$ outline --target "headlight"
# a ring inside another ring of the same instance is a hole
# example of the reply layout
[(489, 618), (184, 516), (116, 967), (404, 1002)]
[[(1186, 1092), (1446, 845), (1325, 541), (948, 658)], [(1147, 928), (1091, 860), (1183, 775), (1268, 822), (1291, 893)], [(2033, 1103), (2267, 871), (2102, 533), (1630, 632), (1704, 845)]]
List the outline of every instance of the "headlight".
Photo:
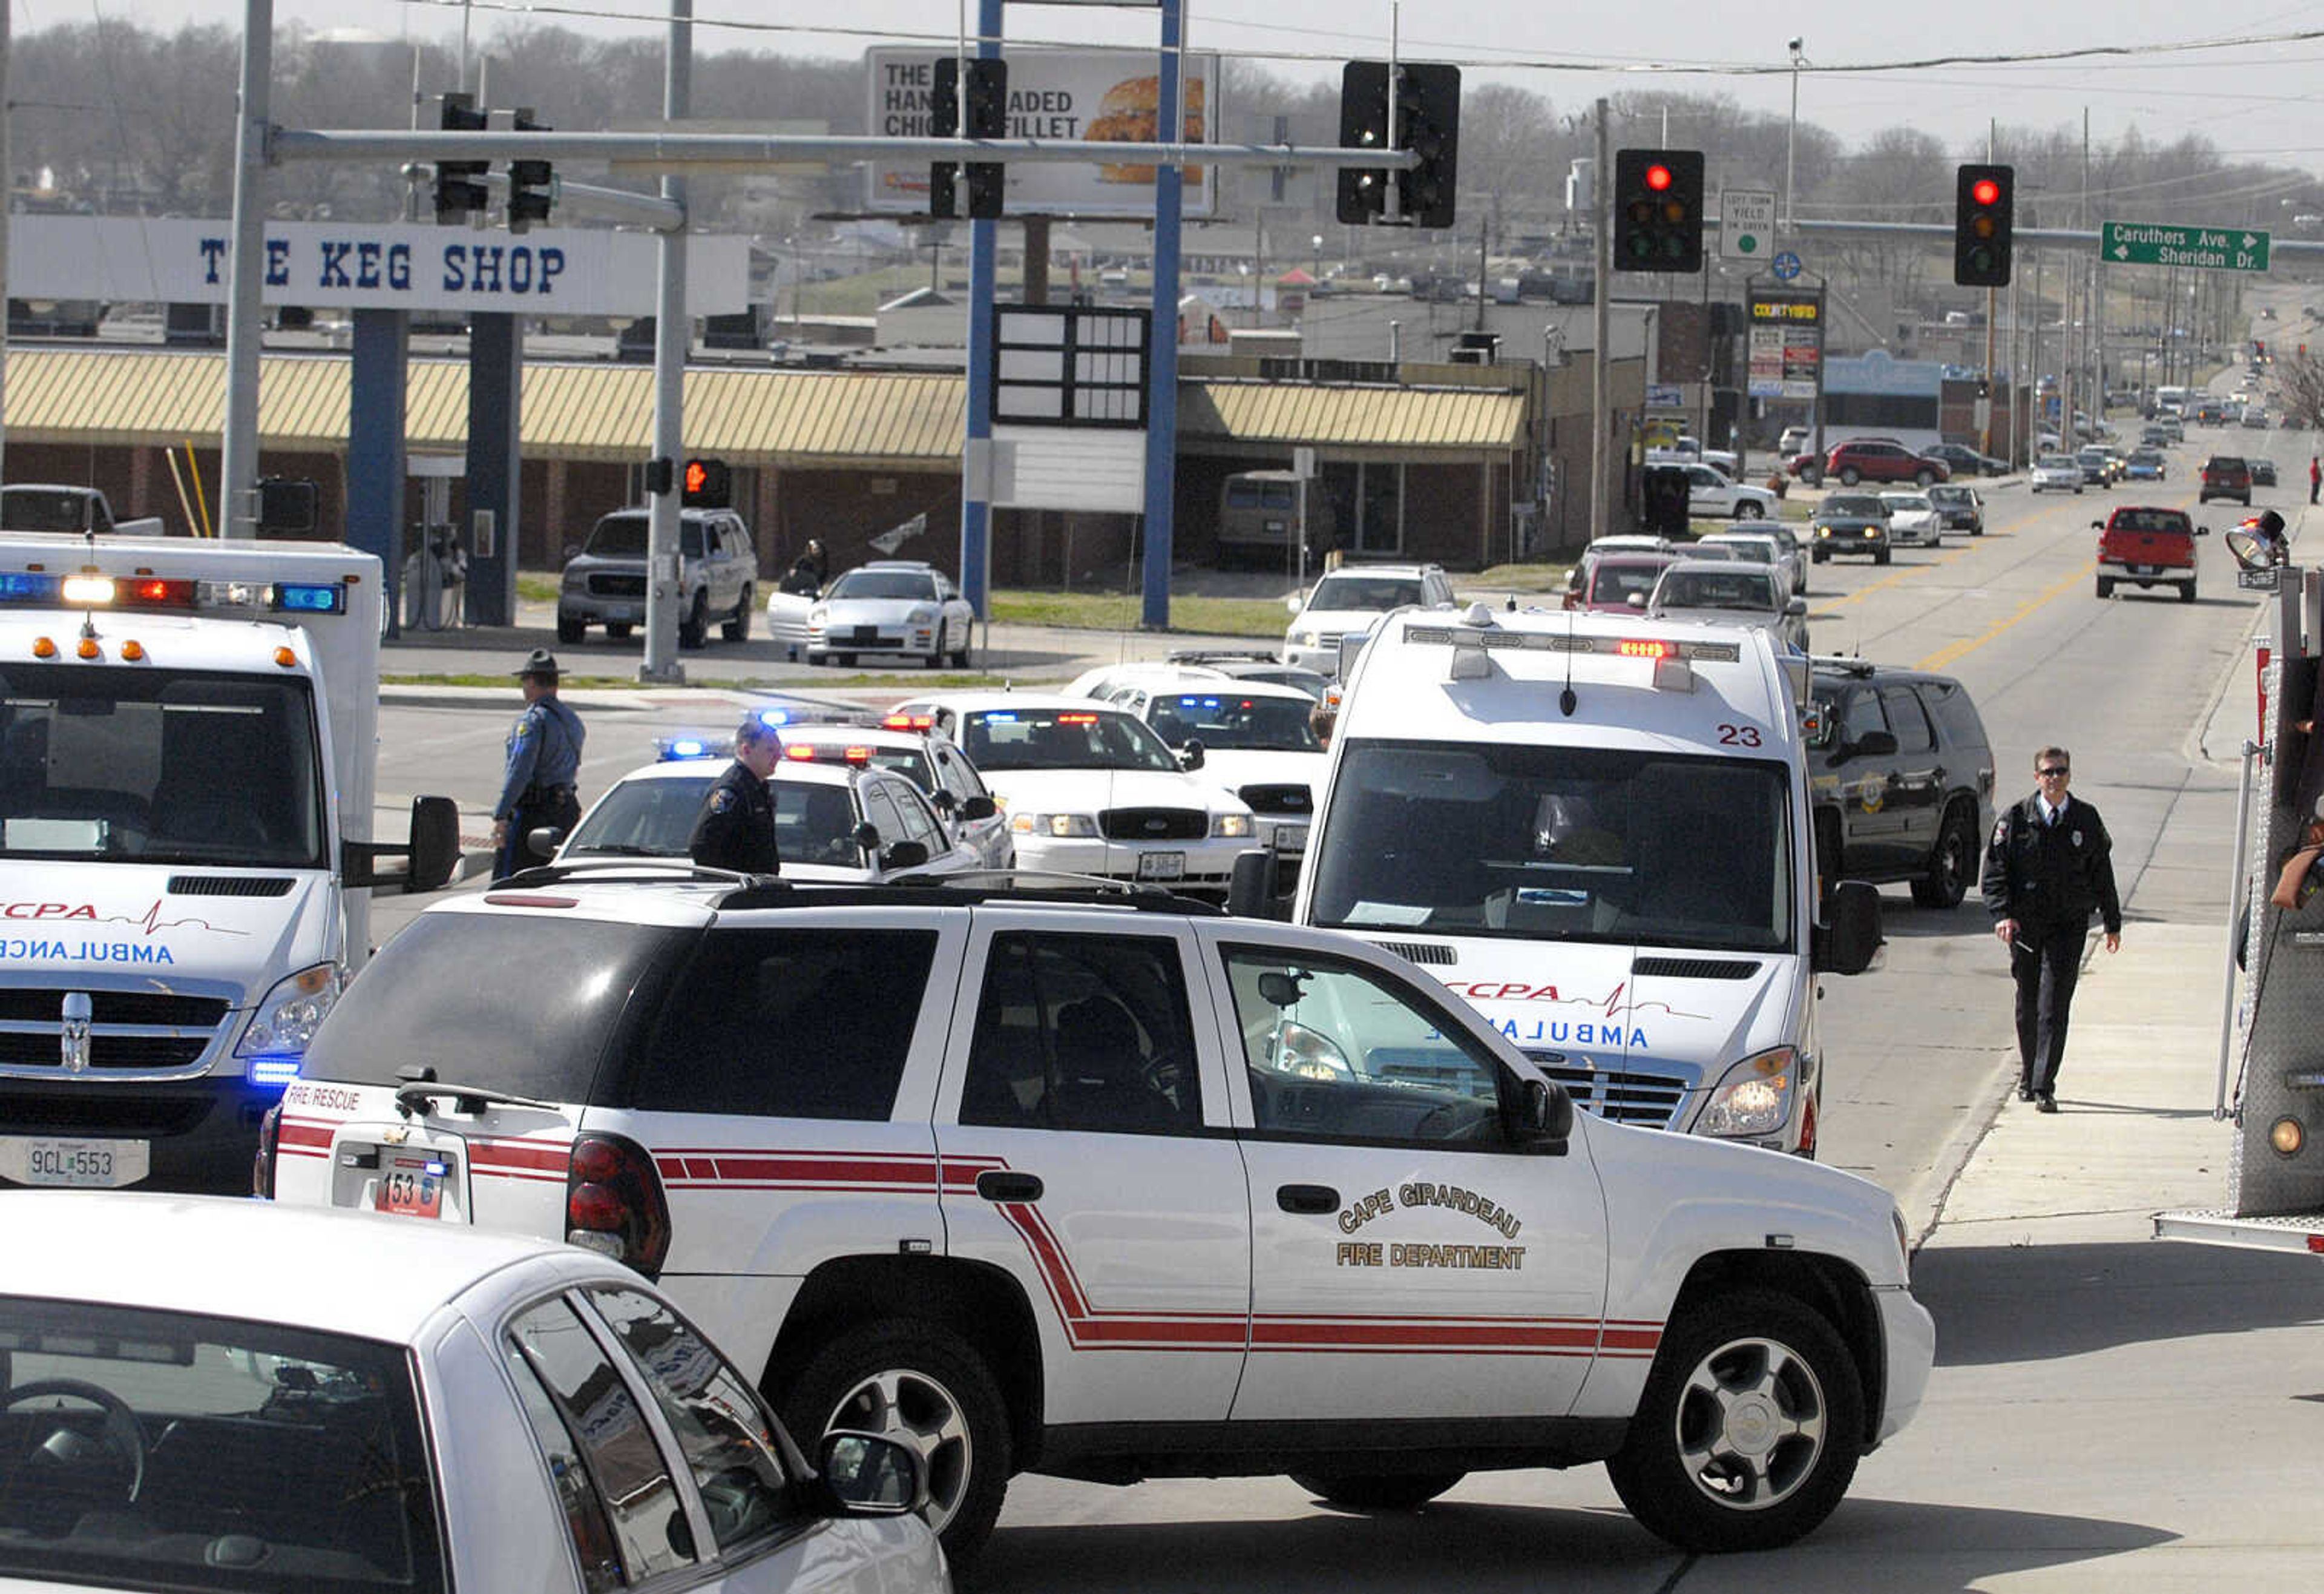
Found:
[(1724, 1137), (1760, 1137), (1779, 1132), (1788, 1121), (1798, 1082), (1799, 1059), (1794, 1048), (1783, 1045), (1747, 1058), (1731, 1066), (1713, 1091), (1698, 1124), (1699, 1134)]
[(1870, 539), (1877, 539), (1881, 534), (1881, 528), (1875, 526), (1867, 526), (1864, 530), (1864, 535)]
[(248, 1076), (256, 1082), (285, 1083), (295, 1077), (314, 1033), (344, 987), (344, 974), (337, 964), (312, 965), (277, 982), (260, 1003), (235, 1050), (235, 1056), (246, 1061)]
[(1023, 813), (1010, 816), (1010, 829), (1014, 833), (1027, 835), (1042, 835), (1057, 838), (1093, 838), (1100, 835), (1094, 819), (1087, 815), (1065, 813)]
[(1295, 1022), (1284, 1022), (1270, 1041), (1267, 1066), (1275, 1071), (1303, 1079), (1329, 1080), (1351, 1078), (1353, 1072), (1342, 1049), (1328, 1037)]
[(1298, 634), (1295, 636), (1295, 645), (1310, 648), (1319, 645), (1319, 633), (1311, 631)]
[(1830, 538), (1833, 533), (1833, 528), (1829, 525), (1819, 525), (1814, 528), (1815, 534), (1820, 538)]
[(1214, 814), (1212, 820), (1211, 835), (1215, 838), (1248, 837), (1253, 833), (1251, 815), (1240, 813)]
[(915, 626), (926, 626), (931, 624), (936, 618), (936, 611), (932, 608), (923, 607), (912, 608), (907, 616), (907, 623)]
[(810, 624), (823, 625), (827, 619), (827, 610), (820, 606), (809, 609), (807, 619)]
[(586, 587), (586, 572), (577, 568), (564, 570), (561, 580), (561, 588), (567, 590), (581, 589)]

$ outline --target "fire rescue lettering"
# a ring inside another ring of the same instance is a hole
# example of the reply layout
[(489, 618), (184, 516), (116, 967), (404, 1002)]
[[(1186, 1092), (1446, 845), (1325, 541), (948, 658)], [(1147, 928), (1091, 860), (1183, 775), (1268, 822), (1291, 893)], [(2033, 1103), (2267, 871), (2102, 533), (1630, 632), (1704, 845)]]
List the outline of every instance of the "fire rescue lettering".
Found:
[[(1523, 1227), (1521, 1221), (1489, 1198), (1459, 1187), (1413, 1181), (1400, 1185), (1392, 1192), (1385, 1187), (1362, 1197), (1339, 1214), (1338, 1223), (1343, 1233), (1352, 1235), (1367, 1222), (1398, 1207), (1406, 1208), (1443, 1207), (1464, 1212), (1499, 1230), (1507, 1237), (1514, 1239)], [(1488, 1265), (1481, 1263), (1390, 1263), (1387, 1265)], [(1389, 1249), (1444, 1250), (1446, 1246), (1393, 1246)], [(1342, 1265), (1381, 1265), (1347, 1262), (1348, 1246), (1342, 1246)], [(1449, 1247), (1466, 1251), (1480, 1247)]]
[(1336, 1245), (1338, 1266), (1473, 1269), (1519, 1271), (1527, 1247), (1520, 1246), (1479, 1246), (1451, 1244), (1342, 1242)]

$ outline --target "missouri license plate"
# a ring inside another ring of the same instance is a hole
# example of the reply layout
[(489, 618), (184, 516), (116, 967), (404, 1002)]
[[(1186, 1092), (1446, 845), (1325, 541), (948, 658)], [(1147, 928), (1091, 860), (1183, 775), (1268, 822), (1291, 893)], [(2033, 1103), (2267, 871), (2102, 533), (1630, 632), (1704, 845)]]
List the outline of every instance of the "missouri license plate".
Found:
[(1182, 878), (1185, 873), (1185, 855), (1183, 851), (1146, 852), (1139, 857), (1136, 877), (1142, 880), (1175, 880)]
[(25, 1185), (59, 1187), (115, 1188), (142, 1182), (150, 1173), (150, 1144), (140, 1140), (90, 1140), (37, 1137), (9, 1137), (0, 1140), (0, 1173)]

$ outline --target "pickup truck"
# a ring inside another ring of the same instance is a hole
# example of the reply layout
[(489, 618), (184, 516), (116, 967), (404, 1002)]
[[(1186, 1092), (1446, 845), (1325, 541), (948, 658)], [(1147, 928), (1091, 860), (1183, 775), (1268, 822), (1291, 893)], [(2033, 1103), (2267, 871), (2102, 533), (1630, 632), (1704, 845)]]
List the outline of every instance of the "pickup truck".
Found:
[(167, 525), (158, 517), (115, 519), (102, 490), (91, 487), (48, 484), (11, 484), (0, 488), (0, 528), (20, 531), (79, 533), (88, 532), (139, 536), (166, 535)]
[(2102, 599), (2110, 598), (2117, 583), (2134, 583), (2144, 589), (2161, 585), (2177, 585), (2181, 602), (2193, 603), (2197, 595), (2195, 538), (2208, 534), (2208, 528), (2195, 527), (2182, 510), (2152, 506), (2126, 506), (2116, 509), (2107, 521), (2091, 523), (2100, 533), (2097, 554), (2096, 596)]

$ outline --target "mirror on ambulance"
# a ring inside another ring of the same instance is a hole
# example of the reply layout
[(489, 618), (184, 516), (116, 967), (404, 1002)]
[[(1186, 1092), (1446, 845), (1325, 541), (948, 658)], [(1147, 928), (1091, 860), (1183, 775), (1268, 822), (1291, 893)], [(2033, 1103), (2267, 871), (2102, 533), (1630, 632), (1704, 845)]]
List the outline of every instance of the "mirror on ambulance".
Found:
[(1286, 611), (1295, 616), (1301, 613), (1305, 606), (1305, 594), (1304, 589), (1287, 596), (1285, 601)]

